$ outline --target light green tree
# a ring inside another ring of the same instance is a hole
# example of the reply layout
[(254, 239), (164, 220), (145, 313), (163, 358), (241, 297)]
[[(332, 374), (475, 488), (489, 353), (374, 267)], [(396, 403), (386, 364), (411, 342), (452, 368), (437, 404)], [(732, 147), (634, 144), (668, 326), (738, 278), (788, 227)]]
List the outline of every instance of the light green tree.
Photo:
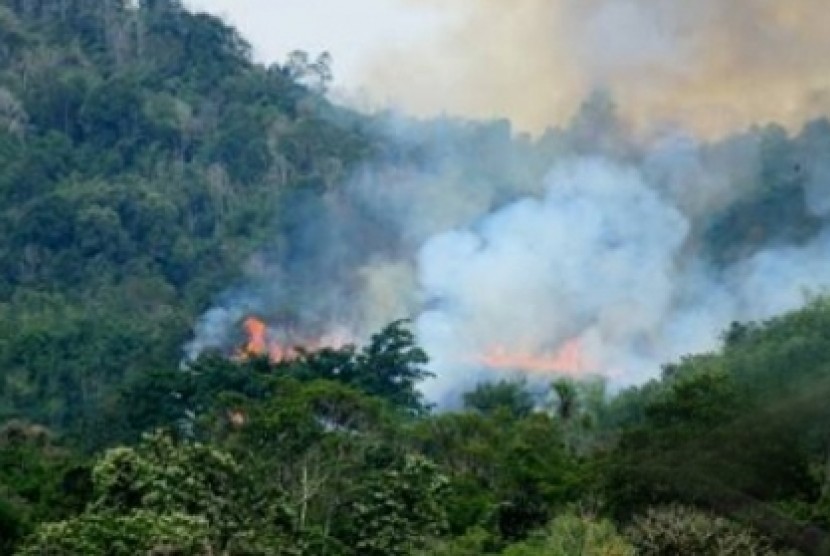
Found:
[(613, 524), (606, 520), (596, 520), (571, 514), (567, 514), (558, 517), (544, 530), (537, 533), (527, 540), (509, 547), (503, 551), (502, 556), (632, 556), (636, 554), (634, 547), (621, 535), (617, 532)]
[(116, 556), (140, 554), (175, 554), (184, 556), (221, 553), (255, 555), (287, 554), (289, 544), (282, 536), (287, 520), (278, 498), (262, 498), (241, 472), (241, 467), (229, 454), (203, 444), (176, 442), (166, 434), (156, 433), (145, 437), (141, 444), (134, 448), (119, 447), (107, 451), (93, 469), (94, 497), (84, 513), (72, 519), (40, 526), (19, 551), (22, 556), (106, 554)]

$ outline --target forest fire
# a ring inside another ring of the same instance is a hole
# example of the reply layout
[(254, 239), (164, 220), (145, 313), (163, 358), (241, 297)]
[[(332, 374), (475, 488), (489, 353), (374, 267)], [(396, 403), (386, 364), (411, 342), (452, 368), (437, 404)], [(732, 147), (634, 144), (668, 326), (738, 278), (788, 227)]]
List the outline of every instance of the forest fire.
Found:
[[(474, 358), (476, 363), (490, 369), (517, 371), (541, 374), (563, 374), (573, 376), (583, 375), (591, 370), (590, 360), (585, 356), (582, 343), (578, 337), (565, 342), (558, 350), (546, 353), (521, 350), (498, 345), (488, 349)], [(242, 326), (246, 336), (244, 344), (237, 350), (236, 359), (244, 360), (254, 357), (267, 356), (270, 361), (277, 363), (295, 360), (305, 353), (317, 351), (324, 348), (339, 348), (350, 343), (346, 334), (334, 334), (311, 338), (301, 338), (288, 333), (284, 330), (276, 331), (259, 318), (250, 315), (243, 321)]]
[(299, 339), (295, 338), (291, 340), (285, 338), (286, 334), (282, 334), (283, 339), (277, 338), (264, 321), (254, 316), (249, 316), (243, 321), (242, 326), (247, 338), (244, 344), (237, 352), (236, 357), (242, 361), (253, 357), (267, 356), (269, 360), (275, 363), (290, 361), (298, 358), (305, 352), (311, 352), (326, 348), (339, 348), (349, 343), (345, 336), (332, 334), (313, 339)]
[(266, 337), (267, 327), (264, 322), (254, 317), (248, 317), (243, 324), (248, 339), (245, 345), (241, 350), (243, 354), (252, 355), (261, 355), (265, 353), (267, 348)]
[(589, 371), (591, 366), (583, 351), (582, 343), (577, 337), (566, 342), (559, 350), (549, 353), (535, 353), (510, 350), (502, 346), (497, 346), (487, 351), (478, 361), (489, 368), (517, 370), (542, 374), (563, 374), (575, 376), (583, 374)]

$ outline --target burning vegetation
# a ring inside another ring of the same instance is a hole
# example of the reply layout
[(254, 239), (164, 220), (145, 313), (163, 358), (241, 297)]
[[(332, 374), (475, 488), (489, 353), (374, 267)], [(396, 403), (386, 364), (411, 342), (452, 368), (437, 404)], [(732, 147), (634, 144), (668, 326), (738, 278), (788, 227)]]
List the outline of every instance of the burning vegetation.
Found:
[(335, 334), (328, 334), (315, 337), (306, 337), (296, 333), (270, 326), (263, 320), (254, 316), (248, 316), (241, 324), (246, 337), (242, 346), (237, 350), (235, 357), (241, 360), (257, 357), (267, 356), (272, 363), (279, 363), (294, 360), (306, 353), (315, 352), (326, 348), (339, 349), (350, 343), (345, 335)]
[[(565, 342), (558, 350), (547, 352), (532, 351), (505, 345), (497, 345), (469, 358), (476, 365), (488, 370), (516, 372), (545, 375), (562, 375), (576, 377), (587, 375), (595, 371), (589, 359), (584, 353), (582, 341), (577, 337)], [(292, 361), (308, 353), (312, 353), (326, 348), (339, 349), (351, 343), (345, 334), (332, 334), (310, 337), (268, 325), (264, 320), (255, 316), (248, 316), (242, 322), (241, 327), (245, 336), (243, 343), (236, 351), (234, 359), (241, 360), (265, 356), (273, 363)]]
[[(711, 141), (655, 122), (653, 133), (635, 132), (647, 113), (630, 86), (656, 100), (665, 89), (661, 60), (689, 95), (723, 98), (724, 108), (757, 109), (751, 98), (725, 91), (742, 79), (780, 109), (796, 108), (781, 95), (800, 71), (810, 110), (828, 114), (829, 19), (808, 0), (696, 3), (536, 0), (505, 19), (503, 1), (475, 0), (518, 33), (567, 42), (565, 62), (591, 70), (584, 84), (602, 84), (602, 74), (623, 76), (625, 84), (588, 99), (571, 123), (533, 138), (513, 133), (511, 123), (366, 117), (304, 87), (308, 77), (325, 73), (327, 61), (295, 56), (286, 67), (256, 65), (244, 40), (218, 19), (188, 13), (179, 0), (0, 0), (0, 195), (3, 199), (0, 293), (0, 536), (0, 555), (39, 556), (46, 554), (327, 554), (349, 556), (600, 554), (827, 554), (830, 550), (830, 299), (818, 299), (797, 313), (775, 317), (804, 303), (803, 291), (824, 291), (830, 280), (830, 124), (825, 118), (797, 129), (760, 125)], [(549, 107), (551, 88), (530, 78), (567, 81), (560, 71), (519, 72), (507, 49), (519, 44), (478, 24), (525, 106), (537, 90)], [(216, 303), (198, 321), (182, 362), (176, 345), (211, 295)], [(613, 369), (636, 386), (626, 389), (584, 376)], [(551, 33), (549, 14), (528, 8), (567, 7), (562, 33)], [(452, 96), (444, 84), (418, 76), (442, 101)], [(486, 76), (498, 74), (490, 48), (467, 48), (486, 55)], [(464, 87), (476, 100), (500, 87)], [(614, 98), (625, 113), (643, 113), (633, 124), (618, 116)], [(707, 110), (709, 120), (730, 121), (721, 110)], [(571, 106), (582, 96), (558, 87)]]
[(545, 353), (517, 350), (501, 345), (486, 351), (478, 360), (487, 369), (519, 371), (532, 374), (557, 374), (578, 377), (594, 371), (589, 359), (584, 355), (582, 342), (578, 337), (564, 343), (562, 347), (555, 351)]

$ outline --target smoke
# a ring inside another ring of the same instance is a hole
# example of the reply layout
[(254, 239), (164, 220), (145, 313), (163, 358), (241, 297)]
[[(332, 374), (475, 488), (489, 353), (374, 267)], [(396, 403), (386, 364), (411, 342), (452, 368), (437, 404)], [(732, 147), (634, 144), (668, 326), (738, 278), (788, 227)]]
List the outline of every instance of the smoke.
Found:
[[(755, 123), (778, 122), (793, 128), (830, 108), (830, 35), (826, 32), (829, 16), (819, 0), (699, 0), (695, 2), (639, 0), (519, 0), (508, 3), (497, 0), (431, 0), (449, 20), (439, 38), (414, 48), (385, 52), (364, 70), (370, 91), (420, 114), (456, 113), (479, 118), (508, 117), (520, 128), (537, 132), (566, 122), (584, 96), (600, 86), (609, 89), (624, 109), (626, 117), (640, 127), (674, 122), (696, 132), (719, 136)], [(418, 75), (418, 80), (400, 79), (401, 75)], [(429, 2), (411, 1), (421, 7)]]
[(456, 369), (473, 366), (478, 362), (470, 357), (504, 344), (522, 353), (541, 354), (555, 349), (573, 338), (580, 338), (598, 371), (623, 363), (618, 355), (630, 359), (633, 353), (610, 353), (616, 348), (655, 340), (672, 304), (679, 270), (674, 262), (688, 233), (689, 224), (680, 213), (647, 187), (639, 171), (597, 158), (560, 161), (546, 178), (547, 192), (542, 199), (524, 199), (513, 203), (488, 216), (472, 228), (444, 233), (428, 241), (419, 253), (419, 282), (432, 308), (421, 314), (417, 322), (419, 335), (427, 345), (435, 345), (432, 354), (442, 368), (439, 376), (448, 377)]
[(830, 157), (827, 156), (830, 151), (830, 135), (827, 131), (827, 120), (815, 122), (807, 126), (803, 133), (803, 141), (807, 155), (804, 160), (805, 168), (808, 178), (805, 187), (805, 196), (809, 212), (814, 216), (823, 217), (830, 215)]
[(797, 307), (830, 282), (830, 228), (825, 230), (829, 181), (830, 123), (814, 121), (795, 137), (776, 127), (754, 129), (710, 143), (675, 130), (643, 139), (619, 118), (607, 93), (590, 96), (566, 128), (550, 130), (535, 141), (514, 133), (506, 122), (384, 120), (379, 132), (388, 148), (387, 155), (364, 166), (344, 184), (324, 193), (289, 193), (275, 212), (280, 231), (272, 245), (264, 246), (245, 269), (245, 278), (200, 319), (187, 352), (190, 358), (211, 347), (229, 352), (240, 345), (240, 320), (253, 313), (276, 330), (276, 335), (301, 342), (333, 337), (359, 342), (391, 320), (412, 317), (419, 341), (429, 354), (436, 378), (423, 388), (432, 401), (448, 402), (476, 382), (500, 372), (600, 374), (619, 387), (653, 377), (664, 363), (718, 346), (720, 335), (730, 322), (763, 319)]
[[(672, 189), (672, 172), (667, 172), (665, 153), (648, 155), (641, 167), (627, 166), (601, 158), (585, 157), (558, 161), (545, 180), (547, 191), (543, 198), (519, 200), (487, 216), (473, 226), (441, 234), (429, 240), (418, 253), (419, 282), (428, 308), (418, 315), (417, 333), (433, 356), (438, 378), (427, 387), (433, 399), (444, 399), (469, 385), (469, 378), (487, 376), (475, 355), (504, 344), (519, 353), (540, 356), (576, 340), (586, 355), (587, 367), (561, 370), (603, 374), (617, 387), (638, 383), (653, 376), (663, 364), (690, 353), (707, 351), (719, 344), (719, 335), (730, 322), (764, 319), (802, 305), (810, 292), (820, 292), (830, 280), (830, 233), (823, 233), (801, 246), (768, 246), (726, 267), (716, 268), (694, 245), (693, 227), (699, 208), (683, 213), (687, 192)], [(690, 164), (697, 169), (701, 184), (721, 182), (689, 159), (686, 145), (673, 158), (676, 172)], [(713, 198), (723, 194), (713, 190)]]
[(543, 163), (522, 141), (516, 141), (505, 122), (470, 123), (444, 121), (414, 122), (394, 116), (383, 120), (378, 131), (391, 153), (361, 168), (350, 180), (324, 193), (300, 190), (287, 192), (274, 211), (278, 229), (271, 244), (264, 246), (243, 270), (241, 282), (224, 293), (196, 324), (194, 338), (184, 349), (188, 360), (209, 349), (231, 351), (239, 341), (240, 320), (251, 313), (282, 330), (289, 329), (297, 340), (336, 335), (360, 342), (392, 320), (415, 316), (419, 309), (416, 261), (417, 250), (431, 236), (454, 227), (470, 224), (509, 198), (539, 190)]
[[(389, 321), (410, 317), (437, 377), (423, 387), (431, 401), (446, 402), (481, 379), (499, 372), (598, 374), (620, 386), (644, 381), (681, 355), (715, 349), (730, 322), (764, 319), (798, 307), (830, 282), (830, 122), (817, 119), (796, 132), (797, 123), (827, 107), (825, 91), (830, 77), (830, 36), (823, 31), (826, 18), (810, 0), (679, 3), (638, 0), (521, 0), (510, 5), (494, 0), (450, 0), (460, 22), (430, 54), (387, 53), (384, 67), (395, 69), (394, 81), (381, 67), (373, 75), (406, 105), (484, 115), (509, 114), (521, 129), (545, 130), (534, 137), (515, 132), (507, 120), (411, 119), (393, 114), (377, 118), (376, 139), (384, 153), (326, 192), (288, 190), (275, 208), (275, 239), (253, 257), (243, 276), (198, 322), (185, 354), (191, 359), (209, 348), (231, 352), (242, 343), (240, 323), (250, 313), (266, 321), (279, 338), (318, 345), (321, 338), (345, 338), (359, 343)], [(398, 76), (418, 75), (425, 88)], [(789, 126), (756, 126), (770, 119)]]

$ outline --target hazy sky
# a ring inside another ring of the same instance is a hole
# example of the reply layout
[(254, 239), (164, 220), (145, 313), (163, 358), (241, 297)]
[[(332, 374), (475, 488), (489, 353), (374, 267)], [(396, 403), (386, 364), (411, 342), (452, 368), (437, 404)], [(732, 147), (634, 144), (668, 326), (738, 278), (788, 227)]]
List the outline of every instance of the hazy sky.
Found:
[(429, 40), (429, 36), (440, 28), (445, 17), (435, 7), (417, 6), (403, 0), (185, 0), (192, 9), (207, 11), (220, 16), (237, 27), (252, 44), (257, 60), (265, 62), (283, 62), (290, 50), (305, 50), (314, 55), (328, 50), (334, 58), (335, 81), (341, 86), (356, 89), (362, 88), (361, 76), (363, 67), (391, 48), (405, 48), (413, 44)]
[(482, 118), (509, 117), (519, 129), (541, 131), (548, 125), (566, 123), (587, 95), (598, 88), (610, 91), (629, 120), (645, 128), (679, 125), (704, 134), (719, 134), (772, 120), (797, 127), (806, 119), (830, 112), (830, 11), (823, 9), (824, 0), (696, 0), (692, 2), (660, 2), (653, 0), (189, 0), (190, 6), (223, 16), (247, 37), (260, 61), (284, 61), (289, 50), (300, 49), (316, 54), (326, 50), (333, 55), (336, 99), (358, 100), (358, 107), (394, 105), (417, 114), (450, 113)]

